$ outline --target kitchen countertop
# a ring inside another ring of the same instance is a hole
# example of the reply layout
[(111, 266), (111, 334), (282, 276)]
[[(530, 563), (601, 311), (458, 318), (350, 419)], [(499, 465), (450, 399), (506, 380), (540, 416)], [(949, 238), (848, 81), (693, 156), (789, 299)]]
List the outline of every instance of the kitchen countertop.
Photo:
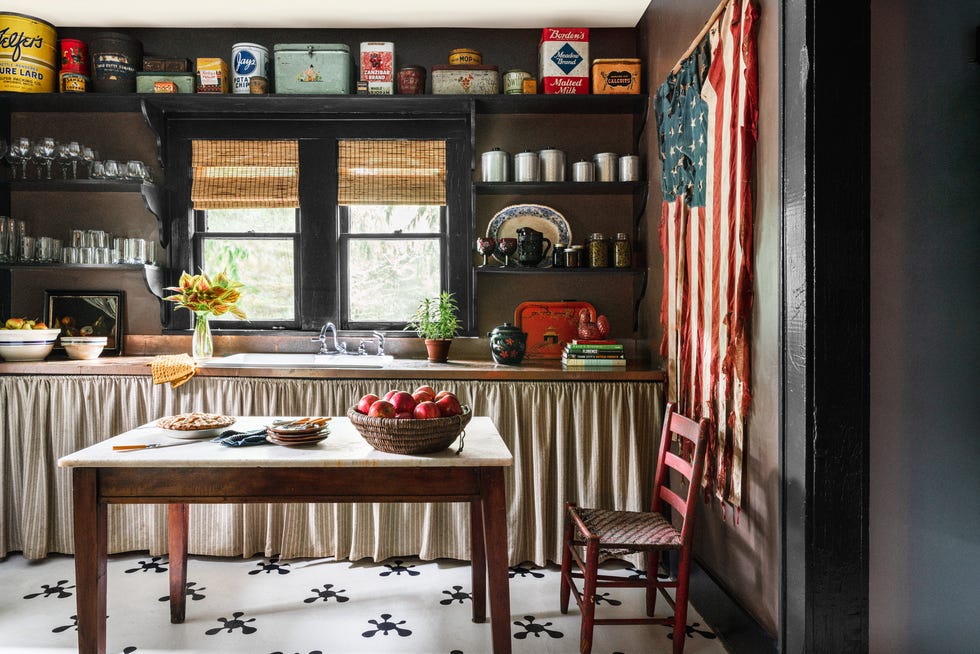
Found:
[[(451, 360), (446, 363), (431, 363), (423, 359), (397, 358), (393, 364), (383, 369), (279, 368), (224, 368), (213, 366), (198, 368), (196, 374), (201, 377), (239, 377), (337, 379), (417, 379), (484, 379), (494, 381), (665, 381), (664, 372), (644, 363), (628, 361), (627, 367), (609, 370), (563, 370), (560, 361), (554, 360), (525, 361), (519, 366), (498, 365), (489, 360)], [(53, 355), (43, 362), (0, 362), (0, 375), (132, 375), (149, 376), (151, 356), (105, 356), (92, 360), (76, 360), (60, 359)]]

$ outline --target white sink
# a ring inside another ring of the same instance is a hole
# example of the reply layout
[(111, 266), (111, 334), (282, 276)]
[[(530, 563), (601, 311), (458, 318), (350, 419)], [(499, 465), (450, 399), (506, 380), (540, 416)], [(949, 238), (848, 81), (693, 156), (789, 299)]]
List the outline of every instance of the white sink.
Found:
[(198, 362), (198, 366), (211, 367), (244, 368), (281, 368), (285, 369), (296, 368), (383, 368), (392, 363), (395, 357), (389, 355), (364, 355), (342, 354), (331, 355), (272, 353), (240, 353), (223, 357), (212, 358)]

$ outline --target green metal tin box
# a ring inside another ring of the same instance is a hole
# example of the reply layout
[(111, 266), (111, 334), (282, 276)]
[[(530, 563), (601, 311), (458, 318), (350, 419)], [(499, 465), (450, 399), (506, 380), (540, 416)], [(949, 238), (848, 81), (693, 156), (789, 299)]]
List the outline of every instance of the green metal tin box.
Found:
[(274, 52), (275, 92), (281, 94), (350, 94), (354, 75), (353, 60), (348, 46), (341, 44), (275, 44)]
[[(138, 72), (136, 76), (136, 93), (195, 93), (195, 82), (194, 75), (190, 73), (162, 72)], [(166, 85), (165, 82), (171, 82), (173, 86)], [(155, 86), (157, 82), (163, 83), (159, 86)], [(170, 91), (169, 88), (176, 88)]]

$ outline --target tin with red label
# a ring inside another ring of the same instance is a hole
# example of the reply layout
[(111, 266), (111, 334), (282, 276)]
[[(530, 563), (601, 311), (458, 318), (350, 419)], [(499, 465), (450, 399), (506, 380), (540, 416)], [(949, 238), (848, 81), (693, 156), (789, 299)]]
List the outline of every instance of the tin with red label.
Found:
[(89, 64), (87, 47), (85, 43), (78, 39), (65, 38), (59, 41), (59, 57), (60, 61), (59, 84), (59, 89), (61, 93), (82, 92), (87, 92), (89, 83)]

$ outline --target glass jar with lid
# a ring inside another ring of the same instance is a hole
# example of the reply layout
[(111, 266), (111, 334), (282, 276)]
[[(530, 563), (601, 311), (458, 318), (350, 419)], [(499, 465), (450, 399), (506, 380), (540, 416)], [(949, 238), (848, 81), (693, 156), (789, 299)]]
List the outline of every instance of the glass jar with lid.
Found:
[(588, 267), (593, 268), (603, 268), (609, 266), (610, 258), (610, 245), (608, 240), (603, 233), (591, 233), (586, 244), (586, 248)]
[(613, 243), (612, 252), (613, 266), (617, 268), (629, 268), (632, 264), (632, 248), (628, 233), (617, 233)]

